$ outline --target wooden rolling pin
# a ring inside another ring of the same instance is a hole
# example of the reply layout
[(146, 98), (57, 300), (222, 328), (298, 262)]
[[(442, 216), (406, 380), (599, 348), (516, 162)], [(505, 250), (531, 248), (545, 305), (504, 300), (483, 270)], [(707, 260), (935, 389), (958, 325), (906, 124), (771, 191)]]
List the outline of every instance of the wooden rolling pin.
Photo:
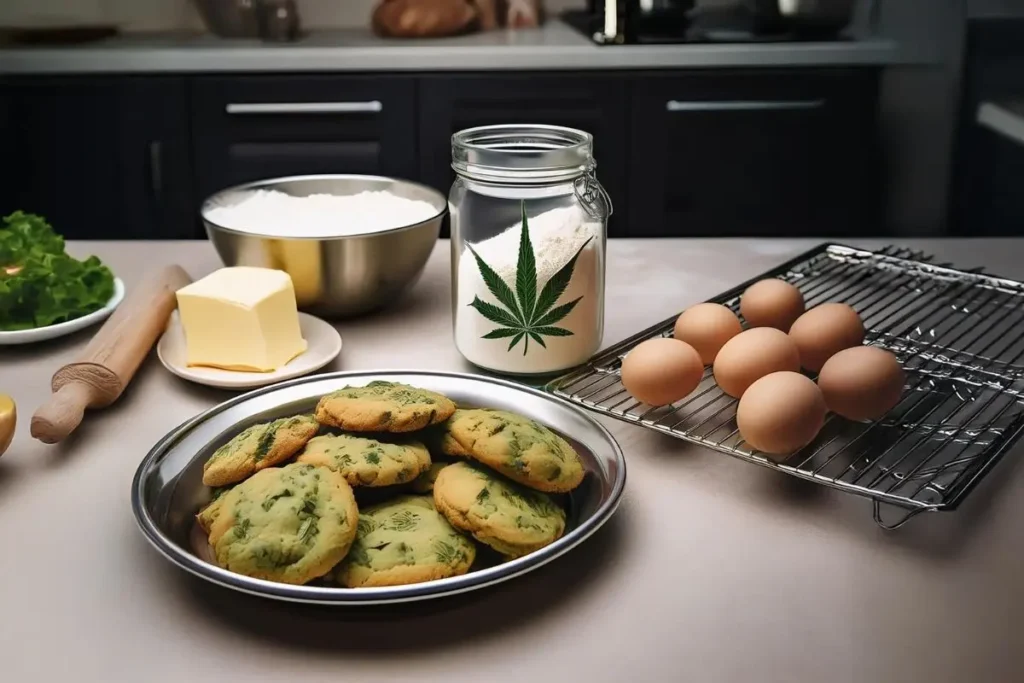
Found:
[(175, 292), (192, 281), (180, 266), (168, 266), (147, 276), (112, 314), (89, 344), (79, 360), (63, 367), (54, 374), (51, 384), (53, 395), (34, 414), (30, 423), (31, 436), (45, 443), (56, 443), (64, 439), (81, 423), (86, 409), (107, 407), (120, 396), (166, 326), (169, 317), (176, 307)]

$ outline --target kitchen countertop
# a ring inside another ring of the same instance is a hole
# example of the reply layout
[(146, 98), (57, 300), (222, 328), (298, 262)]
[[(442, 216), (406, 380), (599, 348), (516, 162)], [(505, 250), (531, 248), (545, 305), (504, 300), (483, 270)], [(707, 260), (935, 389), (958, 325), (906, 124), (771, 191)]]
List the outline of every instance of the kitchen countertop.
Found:
[(249, 72), (456, 71), (516, 69), (527, 70), (597, 70), (772, 66), (885, 65), (914, 62), (917, 58), (902, 51), (895, 41), (875, 36), (828, 42), (754, 44), (598, 46), (566, 24), (554, 19), (539, 29), (489, 32), (451, 38), (427, 40), (389, 40), (376, 37), (367, 28), (316, 32), (293, 44), (264, 43), (257, 40), (227, 40), (204, 34), (162, 35), (130, 34), (90, 44), (71, 47), (33, 47), (0, 49), (0, 74)]
[[(1020, 543), (1024, 506), (1024, 470), (1016, 464), (1024, 450), (1015, 448), (957, 512), (918, 516), (899, 532), (884, 532), (872, 523), (869, 502), (810, 485), (628, 424), (604, 419), (628, 457), (628, 481), (621, 508), (608, 525), (577, 550), (530, 575), (475, 594), (397, 608), (341, 611), (275, 603), (208, 585), (166, 563), (136, 530), (128, 502), (132, 475), (143, 456), (165, 432), (229, 395), (178, 381), (151, 358), (116, 406), (89, 415), (79, 432), (67, 443), (49, 447), (28, 438), (28, 416), (48, 394), (49, 376), (88, 342), (85, 335), (30, 348), (7, 347), (0, 351), (0, 391), (12, 393), (22, 411), (19, 432), (0, 464), (0, 607), (0, 653), (5, 681), (49, 680), (74, 672), (75, 681), (379, 681), (434, 680), (449, 683), (518, 683), (523, 680), (776, 682), (1024, 681), (1024, 544)], [(792, 257), (815, 244), (806, 240), (611, 240), (609, 246), (606, 345)], [(440, 243), (417, 289), (388, 313), (339, 324), (346, 345), (334, 369), (467, 369), (451, 344), (448, 244)], [(177, 261), (198, 277), (220, 265), (208, 243), (71, 243), (72, 252), (99, 254), (131, 287), (146, 269)], [(1024, 240), (931, 241), (902, 241), (967, 267), (984, 265), (997, 274), (1024, 278)]]

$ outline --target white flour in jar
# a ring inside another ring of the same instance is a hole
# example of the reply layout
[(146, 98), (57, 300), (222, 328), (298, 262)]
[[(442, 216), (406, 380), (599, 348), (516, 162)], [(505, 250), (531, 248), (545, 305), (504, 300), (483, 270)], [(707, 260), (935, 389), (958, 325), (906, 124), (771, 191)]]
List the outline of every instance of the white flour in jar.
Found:
[[(565, 337), (543, 336), (546, 348), (531, 340), (524, 356), (524, 338), (509, 351), (510, 338), (488, 339), (481, 338), (499, 326), (470, 306), (476, 296), (489, 304), (500, 305), (485, 283), (473, 254), (465, 247), (459, 257), (455, 325), (456, 342), (461, 353), (473, 364), (496, 371), (519, 374), (539, 374), (561, 371), (585, 362), (600, 348), (603, 332), (603, 299), (604, 271), (602, 253), (598, 242), (601, 238), (601, 224), (591, 221), (579, 206), (552, 209), (528, 220), (529, 233), (535, 256), (538, 296), (549, 279), (579, 252), (572, 275), (565, 290), (553, 306), (560, 306), (579, 298), (579, 302), (567, 316), (553, 325), (574, 333)], [(477, 253), (514, 292), (522, 224), (517, 223), (491, 239), (472, 245)]]
[(295, 196), (274, 190), (254, 190), (245, 193), (242, 199), (234, 203), (213, 207), (206, 214), (206, 218), (217, 225), (242, 232), (277, 236), (332, 237), (370, 233), (416, 224), (436, 216), (440, 212), (428, 202), (407, 199), (385, 191), (365, 191), (352, 195), (314, 194), (307, 196)]

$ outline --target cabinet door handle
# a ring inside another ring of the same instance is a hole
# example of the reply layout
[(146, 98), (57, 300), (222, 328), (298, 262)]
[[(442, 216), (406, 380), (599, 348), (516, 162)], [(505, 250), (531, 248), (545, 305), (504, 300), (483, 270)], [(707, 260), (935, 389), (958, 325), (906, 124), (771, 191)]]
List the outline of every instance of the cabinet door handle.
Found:
[(290, 114), (335, 114), (358, 113), (380, 113), (383, 109), (383, 105), (379, 100), (367, 101), (313, 102), (297, 102), (237, 103), (230, 103), (226, 105), (226, 113), (233, 115)]
[(162, 142), (157, 140), (149, 142), (148, 156), (151, 188), (154, 198), (159, 198), (162, 193), (163, 185)]
[[(1016, 108), (999, 103), (985, 101), (979, 107), (976, 118), (979, 125), (987, 128), (1016, 143), (1024, 145), (1024, 106)], [(1020, 109), (1019, 113), (1016, 109)]]
[(667, 112), (707, 112), (804, 110), (816, 109), (821, 107), (826, 103), (822, 98), (813, 100), (732, 100), (710, 101), (692, 101), (670, 100), (665, 104)]

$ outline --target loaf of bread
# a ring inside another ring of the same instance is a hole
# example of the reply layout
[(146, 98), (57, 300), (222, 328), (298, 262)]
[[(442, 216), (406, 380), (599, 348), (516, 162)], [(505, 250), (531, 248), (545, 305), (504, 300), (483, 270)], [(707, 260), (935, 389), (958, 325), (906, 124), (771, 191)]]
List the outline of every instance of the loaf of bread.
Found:
[(372, 22), (373, 30), (379, 35), (387, 37), (420, 38), (450, 36), (468, 32), (477, 29), (479, 13), (475, 5), (467, 0), (382, 0), (373, 13)]

